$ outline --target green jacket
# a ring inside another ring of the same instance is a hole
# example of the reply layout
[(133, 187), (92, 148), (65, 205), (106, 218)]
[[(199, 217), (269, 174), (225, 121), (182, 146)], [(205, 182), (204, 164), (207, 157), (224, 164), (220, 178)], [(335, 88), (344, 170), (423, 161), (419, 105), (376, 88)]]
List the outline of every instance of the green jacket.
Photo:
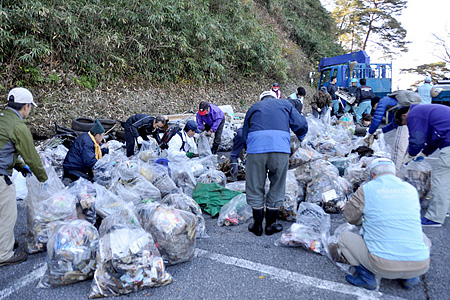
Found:
[[(0, 175), (12, 176), (12, 167), (20, 171), (27, 164), (31, 170), (40, 182), (45, 182), (48, 178), (39, 156), (35, 148), (30, 130), (28, 128), (25, 124), (21, 115), (16, 110), (8, 108), (0, 112)], [(25, 163), (21, 160), (17, 158), (19, 154), (24, 159)]]

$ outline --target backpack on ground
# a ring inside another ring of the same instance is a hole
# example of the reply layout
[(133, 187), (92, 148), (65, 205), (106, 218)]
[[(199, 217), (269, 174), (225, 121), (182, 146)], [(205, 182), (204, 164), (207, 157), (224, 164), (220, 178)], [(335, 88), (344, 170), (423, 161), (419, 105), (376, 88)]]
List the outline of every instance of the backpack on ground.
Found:
[[(164, 133), (161, 139), (160, 146), (161, 149), (168, 149), (168, 144), (171, 139), (175, 134), (179, 134), (182, 139), (181, 131), (181, 127), (177, 126), (173, 126), (175, 127), (170, 128), (164, 132)], [(185, 143), (183, 140), (182, 147), (180, 148), (183, 148)]]

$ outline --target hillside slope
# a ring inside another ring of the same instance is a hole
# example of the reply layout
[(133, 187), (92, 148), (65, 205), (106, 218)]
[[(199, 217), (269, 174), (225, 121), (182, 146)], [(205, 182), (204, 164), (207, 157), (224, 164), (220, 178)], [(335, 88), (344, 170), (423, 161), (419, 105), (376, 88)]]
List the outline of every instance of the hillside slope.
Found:
[(342, 51), (335, 42), (332, 19), (322, 7), (319, 0), (257, 0), (253, 1), (185, 0), (176, 1), (160, 0), (149, 1), (127, 0), (98, 1), (94, 0), (7, 0), (0, 3), (0, 94), (4, 100), (9, 89), (15, 86), (23, 86), (31, 89), (41, 106), (30, 116), (30, 125), (38, 132), (50, 132), (54, 122), (67, 126), (73, 117), (82, 116), (108, 118), (123, 120), (133, 113), (143, 112), (157, 114), (177, 113), (196, 108), (200, 100), (207, 100), (219, 104), (231, 103), (237, 111), (245, 111), (263, 90), (269, 89), (273, 81), (279, 82), (286, 96), (294, 91), (297, 85), (307, 85), (309, 71), (313, 70), (318, 59), (323, 56), (331, 56)]

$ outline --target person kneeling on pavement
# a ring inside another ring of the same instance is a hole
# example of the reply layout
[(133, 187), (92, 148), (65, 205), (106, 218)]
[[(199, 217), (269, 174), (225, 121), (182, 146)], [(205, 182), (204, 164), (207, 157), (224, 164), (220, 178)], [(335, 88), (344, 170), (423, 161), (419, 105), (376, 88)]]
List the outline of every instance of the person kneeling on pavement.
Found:
[(384, 158), (374, 159), (370, 167), (370, 181), (359, 188), (344, 207), (344, 217), (349, 224), (362, 225), (363, 232), (362, 236), (352, 232), (344, 232), (340, 235), (338, 245), (334, 244), (329, 245), (331, 257), (338, 262), (346, 262), (354, 266), (356, 271), (356, 275), (347, 275), (346, 279), (350, 284), (372, 290), (377, 288), (377, 278), (398, 279), (403, 287), (409, 289), (420, 282), (419, 276), (425, 274), (428, 270), (430, 262), (430, 251), (431, 243), (427, 236), (422, 232), (420, 213), (421, 208), (417, 191), (412, 185), (396, 177), (395, 165), (391, 160)]
[(168, 144), (168, 157), (170, 161), (180, 159), (187, 157), (189, 158), (198, 157), (196, 141), (193, 138), (196, 133), (201, 133), (196, 122), (191, 120), (186, 123), (184, 128), (176, 133), (170, 140)]
[[(301, 141), (308, 131), (308, 125), (306, 119), (287, 101), (280, 101), (276, 99), (276, 95), (271, 91), (265, 91), (260, 96), (260, 101), (252, 105), (246, 114), (243, 127), (243, 140), (246, 141), (247, 148), (246, 171), (246, 195), (248, 205), (252, 207), (254, 223), (249, 226), (249, 231), (260, 237), (263, 232), (262, 224), (264, 217), (266, 221), (265, 228), (266, 236), (282, 231), (282, 225), (276, 223), (280, 207), (284, 201), (287, 171), (289, 166), (290, 146), (290, 128)], [(268, 193), (264, 196), (266, 179), (268, 177), (271, 184)]]
[(91, 181), (93, 180), (93, 174), (92, 169), (96, 162), (105, 154), (109, 153), (109, 149), (105, 148), (100, 148), (100, 142), (104, 136), (105, 129), (97, 119), (93, 126), (89, 131), (82, 134), (74, 141), (67, 154), (63, 163), (63, 182), (66, 186), (72, 182), (77, 180), (81, 177)]
[(356, 123), (355, 130), (355, 135), (358, 136), (363, 137), (367, 134), (369, 127), (371, 123), (372, 117), (370, 114), (363, 114), (363, 115), (362, 119), (358, 122)]

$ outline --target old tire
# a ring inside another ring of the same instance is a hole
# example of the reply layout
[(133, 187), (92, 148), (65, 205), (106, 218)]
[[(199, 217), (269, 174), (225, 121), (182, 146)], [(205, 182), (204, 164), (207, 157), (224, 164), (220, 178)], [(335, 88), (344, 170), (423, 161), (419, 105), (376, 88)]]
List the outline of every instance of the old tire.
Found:
[(116, 123), (116, 120), (108, 119), (99, 119), (100, 123), (101, 123), (105, 130), (105, 132), (109, 131)]
[(75, 131), (79, 131), (86, 132), (90, 130), (93, 126), (94, 124), (94, 120), (90, 118), (81, 117), (77, 117), (72, 120), (72, 129)]
[(120, 141), (125, 141), (125, 132), (121, 130), (120, 131), (116, 131), (115, 134), (116, 139)]

